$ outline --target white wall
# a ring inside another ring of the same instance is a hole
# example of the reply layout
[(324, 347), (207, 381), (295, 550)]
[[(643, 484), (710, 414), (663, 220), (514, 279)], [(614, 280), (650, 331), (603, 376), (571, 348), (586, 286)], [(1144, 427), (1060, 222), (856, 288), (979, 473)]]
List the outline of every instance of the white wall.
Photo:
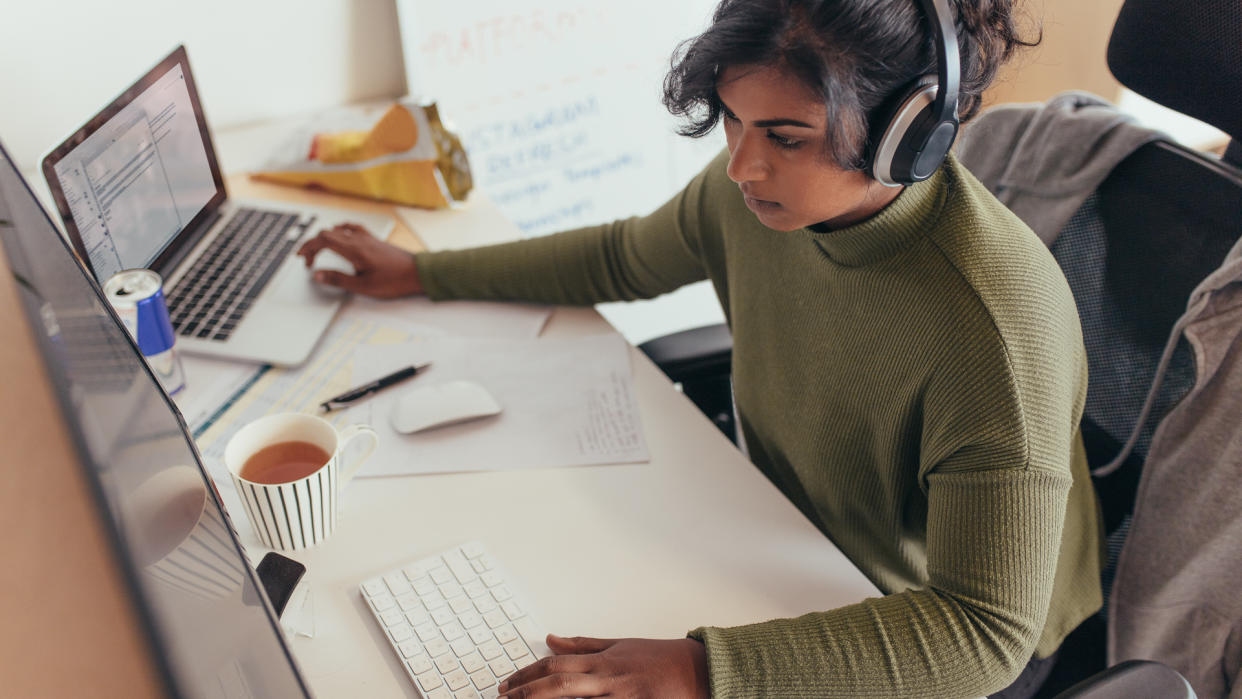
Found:
[(403, 95), (406, 87), (394, 0), (0, 0), (0, 138), (25, 172), (36, 169), (39, 158), (135, 80), (178, 43), (185, 43), (212, 131), (244, 123), (378, 97)]

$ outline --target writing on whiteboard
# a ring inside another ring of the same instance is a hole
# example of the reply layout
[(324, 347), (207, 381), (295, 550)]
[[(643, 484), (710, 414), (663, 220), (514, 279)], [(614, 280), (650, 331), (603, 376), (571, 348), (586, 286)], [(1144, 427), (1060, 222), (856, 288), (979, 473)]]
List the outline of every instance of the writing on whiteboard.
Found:
[(439, 102), (441, 114), (461, 138), (469, 154), (477, 190), (487, 194), (528, 237), (648, 212), (668, 198), (719, 149), (674, 136), (675, 124), (660, 102), (661, 85), (674, 46), (699, 30), (715, 0), (632, 0), (628, 3), (602, 3), (597, 0), (530, 0), (517, 7), (511, 1), (491, 0), (451, 3), (434, 0), (398, 0), (407, 77), (412, 95)]
[(457, 68), (467, 64), (481, 65), (500, 58), (522, 53), (545, 52), (558, 45), (575, 42), (586, 36), (597, 35), (606, 29), (610, 8), (601, 2), (554, 9), (535, 8), (524, 11), (510, 11), (503, 15), (481, 16), (473, 18), (462, 17), (460, 22), (426, 32), (416, 43), (425, 66), (432, 70)]

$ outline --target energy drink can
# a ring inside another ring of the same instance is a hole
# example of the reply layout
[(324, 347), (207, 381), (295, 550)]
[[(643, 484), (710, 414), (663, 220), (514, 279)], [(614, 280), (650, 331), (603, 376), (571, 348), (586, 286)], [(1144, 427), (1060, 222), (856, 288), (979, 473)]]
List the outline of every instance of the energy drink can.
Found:
[(139, 350), (168, 394), (173, 396), (185, 387), (185, 377), (181, 362), (174, 349), (175, 333), (171, 324), (162, 288), (162, 280), (158, 273), (148, 269), (132, 269), (119, 272), (108, 279), (103, 288), (104, 294), (136, 341)]

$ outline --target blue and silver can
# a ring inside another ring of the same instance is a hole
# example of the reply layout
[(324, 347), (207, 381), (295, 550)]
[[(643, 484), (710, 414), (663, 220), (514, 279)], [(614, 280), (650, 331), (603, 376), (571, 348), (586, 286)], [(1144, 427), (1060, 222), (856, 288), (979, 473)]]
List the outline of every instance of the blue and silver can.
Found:
[(175, 351), (175, 333), (171, 324), (162, 288), (162, 280), (158, 273), (148, 269), (132, 269), (119, 272), (108, 279), (103, 288), (104, 294), (136, 342), (141, 353), (167, 393), (172, 396), (185, 388), (185, 377), (181, 362)]

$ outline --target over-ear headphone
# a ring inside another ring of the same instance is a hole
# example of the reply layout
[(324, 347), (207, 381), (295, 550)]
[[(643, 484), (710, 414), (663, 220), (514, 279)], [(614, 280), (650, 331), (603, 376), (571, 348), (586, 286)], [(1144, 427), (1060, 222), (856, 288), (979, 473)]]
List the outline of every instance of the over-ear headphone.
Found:
[(946, 0), (918, 0), (933, 29), (938, 61), (937, 75), (923, 75), (891, 102), (891, 108), (871, 128), (870, 174), (884, 186), (899, 186), (924, 180), (931, 176), (946, 157), (958, 130), (957, 106), (960, 75), (960, 57), (952, 13)]

